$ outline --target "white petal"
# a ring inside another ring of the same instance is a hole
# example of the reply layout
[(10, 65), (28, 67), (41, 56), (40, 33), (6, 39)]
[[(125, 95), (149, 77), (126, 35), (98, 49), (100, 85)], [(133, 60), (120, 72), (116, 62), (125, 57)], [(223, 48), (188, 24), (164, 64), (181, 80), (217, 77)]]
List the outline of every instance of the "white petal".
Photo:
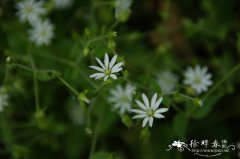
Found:
[(142, 114), (146, 114), (146, 112), (142, 110), (136, 109), (131, 109), (131, 112)]
[(101, 68), (96, 66), (88, 66), (91, 68), (101, 72), (104, 72), (104, 69)]
[(140, 118), (144, 118), (148, 115), (144, 114), (140, 114), (136, 115), (132, 118), (135, 119)]
[(137, 100), (135, 100), (135, 101), (139, 107), (143, 109), (143, 110), (147, 110), (146, 106), (141, 102)]
[(149, 103), (149, 101), (147, 97), (143, 92), (142, 94), (142, 98), (146, 107), (149, 108), (150, 108)]
[(170, 109), (166, 108), (161, 108), (155, 111), (156, 115), (157, 114), (166, 112)]
[(110, 77), (114, 79), (117, 79), (117, 76), (114, 74), (110, 74)]
[(207, 67), (203, 67), (201, 71), (201, 72), (203, 75), (207, 73), (208, 68)]
[(152, 127), (153, 123), (153, 117), (149, 117), (149, 126)]
[(109, 57), (107, 53), (105, 53), (104, 62), (104, 63), (106, 67), (107, 69), (109, 65)]
[(152, 98), (151, 101), (151, 107), (152, 109), (154, 105), (155, 105), (157, 97), (157, 93), (155, 93)]
[(107, 80), (109, 76), (108, 75), (104, 77), (104, 81), (106, 81)]
[(160, 97), (152, 108), (154, 112), (157, 108), (158, 108), (161, 103), (163, 99), (164, 98)]
[(95, 58), (99, 64), (103, 69), (107, 69), (106, 68), (100, 60), (101, 59)]
[(147, 123), (149, 120), (149, 118), (148, 117), (144, 118), (144, 119), (142, 123), (142, 127), (145, 127)]
[(97, 79), (104, 77), (105, 75), (103, 72), (102, 74), (97, 76), (97, 77), (94, 78)]
[(117, 58), (117, 55), (115, 55), (111, 60), (110, 64), (109, 65), (109, 69), (111, 69), (115, 63)]
[(100, 76), (103, 76), (101, 75), (105, 76), (105, 74), (103, 73), (95, 73), (93, 74), (88, 77), (93, 78)]
[(112, 69), (111, 71), (112, 73), (116, 73), (122, 70), (122, 67), (119, 68), (115, 69)]
[(120, 68), (123, 64), (123, 62), (119, 62), (121, 63), (118, 63), (112, 67), (112, 73), (117, 72), (121, 71), (118, 69), (122, 69)]
[(157, 118), (164, 118), (166, 117), (161, 114), (155, 113), (154, 112), (154, 117)]

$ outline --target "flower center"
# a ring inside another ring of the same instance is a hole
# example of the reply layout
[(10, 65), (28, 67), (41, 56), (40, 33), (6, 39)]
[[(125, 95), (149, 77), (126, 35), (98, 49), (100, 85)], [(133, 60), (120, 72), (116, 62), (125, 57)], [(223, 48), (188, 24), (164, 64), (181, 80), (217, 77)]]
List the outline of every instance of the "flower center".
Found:
[(196, 77), (194, 81), (195, 84), (201, 84), (202, 81), (200, 77)]
[(154, 113), (151, 109), (149, 111), (148, 109), (148, 114), (151, 118), (154, 114)]
[(106, 68), (105, 73), (106, 75), (110, 75), (111, 74), (111, 70), (107, 69)]
[(46, 30), (42, 30), (40, 33), (40, 36), (45, 37), (47, 35), (47, 31)]
[(129, 100), (128, 96), (121, 96), (120, 98), (121, 102), (128, 103), (129, 101)]
[(31, 6), (27, 6), (25, 9), (25, 12), (29, 14), (32, 13), (33, 9)]

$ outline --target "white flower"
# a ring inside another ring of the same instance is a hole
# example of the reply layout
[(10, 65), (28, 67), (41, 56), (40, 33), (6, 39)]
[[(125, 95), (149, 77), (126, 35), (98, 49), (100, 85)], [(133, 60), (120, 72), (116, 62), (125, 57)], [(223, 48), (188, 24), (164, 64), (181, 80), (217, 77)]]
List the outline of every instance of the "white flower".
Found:
[(135, 89), (135, 87), (130, 84), (127, 84), (125, 88), (119, 85), (117, 85), (115, 89), (111, 89), (110, 91), (111, 95), (112, 96), (108, 98), (108, 101), (113, 103), (114, 109), (119, 109), (119, 113), (122, 115), (126, 113), (124, 112), (129, 112), (131, 110), (132, 100), (132, 94)]
[(162, 93), (168, 93), (174, 90), (178, 81), (178, 77), (173, 73), (168, 70), (166, 70), (161, 72), (160, 72), (159, 76), (158, 74), (157, 82), (161, 89)]
[(90, 74), (90, 78), (101, 79), (99, 78), (104, 78), (104, 82), (105, 81), (110, 77), (113, 79), (117, 79), (117, 76), (114, 74), (122, 70), (122, 68), (123, 62), (117, 63), (115, 66), (115, 63), (117, 59), (117, 55), (114, 56), (111, 60), (110, 62), (109, 57), (107, 53), (105, 53), (104, 61), (104, 65), (97, 57), (96, 59), (98, 63), (101, 67), (95, 66), (88, 66), (91, 68), (96, 70), (100, 72), (101, 73), (95, 73), (91, 75)]
[(21, 1), (16, 4), (16, 7), (18, 11), (17, 14), (19, 17), (21, 22), (23, 22), (27, 21), (31, 23), (32, 22), (38, 19), (40, 15), (44, 15), (46, 13), (46, 9), (44, 8), (43, 7), (43, 1), (27, 0), (23, 0), (25, 1)]
[(185, 77), (184, 84), (189, 85), (199, 94), (202, 92), (203, 92), (207, 91), (208, 87), (212, 85), (211, 77), (212, 77), (211, 73), (207, 73), (208, 68), (206, 67), (201, 68), (198, 64), (194, 69), (190, 67), (185, 71), (184, 75)]
[(116, 18), (120, 18), (118, 17), (121, 16), (124, 12), (128, 11), (132, 3), (132, 0), (116, 0), (116, 4), (115, 15)]
[(9, 97), (4, 88), (0, 88), (0, 111), (1, 113), (4, 109), (4, 108), (8, 106), (8, 101)]
[(64, 9), (71, 6), (71, 5), (73, 1), (74, 0), (55, 0), (53, 1), (56, 8), (60, 9)]
[(158, 100), (157, 97), (157, 93), (155, 93), (152, 98), (150, 103), (145, 94), (142, 94), (142, 98), (144, 103), (141, 102), (137, 100), (135, 100), (137, 104), (141, 109), (132, 109), (131, 111), (138, 114), (133, 117), (133, 119), (139, 118), (143, 118), (142, 127), (145, 127), (148, 122), (149, 124), (149, 126), (152, 127), (154, 118), (165, 118), (161, 113), (167, 112), (170, 109), (166, 108), (158, 108), (161, 103), (163, 99), (161, 96)]
[(50, 20), (42, 20), (38, 19), (40, 20), (34, 21), (34, 22), (32, 26), (33, 26), (33, 28), (29, 30), (29, 32), (30, 38), (28, 38), (38, 46), (45, 45), (43, 44), (48, 45), (49, 45), (54, 35), (53, 30), (54, 30), (54, 26), (48, 21)]

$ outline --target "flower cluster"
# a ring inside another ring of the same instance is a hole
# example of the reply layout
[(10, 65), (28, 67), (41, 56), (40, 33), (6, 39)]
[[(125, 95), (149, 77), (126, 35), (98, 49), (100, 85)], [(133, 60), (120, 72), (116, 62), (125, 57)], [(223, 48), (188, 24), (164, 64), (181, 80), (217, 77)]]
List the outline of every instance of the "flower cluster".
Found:
[[(212, 77), (211, 73), (209, 73), (207, 72), (208, 68), (206, 67), (202, 67), (198, 65), (197, 64), (194, 68), (190, 67), (186, 68), (188, 69), (184, 72), (184, 77), (183, 84), (184, 84), (191, 87), (194, 92), (198, 95), (202, 93), (202, 92), (206, 92), (208, 89), (208, 87), (212, 85), (212, 82), (211, 77)], [(178, 76), (168, 70), (167, 70), (160, 72), (160, 73), (157, 78), (157, 83), (159, 84), (162, 93), (170, 93), (176, 89), (178, 82)]]
[(16, 4), (17, 11), (18, 10), (17, 14), (21, 22), (29, 22), (32, 28), (28, 30), (29, 36), (29, 40), (35, 43), (37, 47), (38, 46), (45, 45), (49, 45), (51, 41), (51, 40), (54, 36), (54, 27), (51, 22), (47, 19), (42, 19), (41, 15), (42, 16), (48, 13), (46, 8), (44, 8), (44, 1), (28, 0), (24, 0), (19, 2)]
[[(25, 0), (18, 2), (16, 5), (17, 12), (17, 16), (19, 17), (20, 22), (29, 22), (32, 28), (28, 30), (29, 36), (29, 40), (35, 43), (37, 45), (35, 46), (49, 45), (54, 36), (54, 27), (50, 20), (41, 16), (43, 16), (47, 14), (47, 8), (43, 7), (46, 6), (46, 5), (44, 1), (29, 0)], [(58, 9), (63, 9), (68, 7), (72, 4), (72, 0), (54, 0), (54, 6)]]
[[(139, 118), (143, 118), (142, 127), (144, 127), (148, 124), (151, 128), (153, 125), (154, 118), (164, 118), (163, 113), (168, 111), (168, 108), (159, 108), (160, 104), (162, 103), (163, 97), (157, 98), (157, 92), (153, 95), (150, 101), (143, 92), (142, 97), (143, 102), (136, 100), (135, 101), (139, 108), (140, 109), (133, 109), (132, 107), (133, 93), (136, 88), (130, 84), (127, 84), (125, 88), (120, 85), (117, 85), (116, 88), (110, 90), (111, 95), (108, 99), (109, 102), (113, 104), (113, 109), (118, 110), (120, 115), (123, 115), (128, 112), (132, 112), (138, 114), (133, 117), (133, 119)], [(209, 73), (207, 73), (207, 67), (202, 68), (198, 65), (193, 68), (190, 67), (185, 71), (184, 76), (185, 78), (183, 82), (186, 85), (191, 87), (195, 91), (197, 95), (205, 91), (207, 91), (208, 87), (212, 85), (211, 76), (213, 76)], [(118, 62), (120, 63), (115, 64), (117, 60), (117, 55), (114, 55), (112, 59), (109, 59), (109, 55), (105, 52), (104, 61), (103, 63), (98, 57), (96, 60), (101, 67), (95, 66), (89, 66), (89, 67), (100, 72), (90, 75), (90, 78), (102, 79), (106, 82), (110, 76), (113, 80), (117, 80), (117, 73), (121, 71), (122, 69), (123, 62)], [(162, 94), (166, 94), (170, 93), (175, 90), (178, 83), (178, 76), (168, 70), (160, 72), (156, 80), (159, 85)], [(199, 104), (202, 105), (202, 103)]]

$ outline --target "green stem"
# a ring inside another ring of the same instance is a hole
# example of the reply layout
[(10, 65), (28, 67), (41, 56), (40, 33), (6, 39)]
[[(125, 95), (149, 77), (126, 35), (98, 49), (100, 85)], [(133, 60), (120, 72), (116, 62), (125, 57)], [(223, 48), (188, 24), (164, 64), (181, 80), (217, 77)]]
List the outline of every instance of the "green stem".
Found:
[(90, 152), (89, 157), (89, 159), (91, 159), (93, 154), (95, 150), (96, 145), (98, 136), (98, 125), (95, 129), (93, 137), (91, 144)]
[(188, 100), (193, 101), (194, 101), (194, 98), (191, 97), (181, 93), (177, 93), (178, 95)]
[(13, 64), (16, 66), (17, 66), (17, 67), (30, 72), (34, 72), (32, 71), (34, 70), (24, 65), (16, 63), (17, 64)]
[(9, 73), (9, 70), (8, 65), (4, 65), (6, 66), (5, 72), (5, 76), (4, 77), (2, 86), (4, 87), (7, 81)]
[(183, 112), (184, 111), (177, 106), (178, 105), (173, 104), (172, 103), (172, 107), (179, 113)]
[(35, 105), (37, 110), (40, 110), (39, 95), (38, 91), (39, 93), (38, 85), (36, 77), (36, 67), (33, 59), (31, 53), (29, 53), (29, 57), (31, 65), (33, 72), (33, 77), (34, 87), (35, 101)]
[(89, 45), (94, 42), (105, 39), (106, 38), (110, 35), (107, 34), (106, 35), (100, 36), (92, 39), (87, 42), (87, 45)]
[(67, 65), (77, 70), (78, 72), (90, 85), (95, 88), (98, 88), (98, 86), (90, 80), (88, 76), (80, 69), (79, 70), (79, 66), (77, 66), (74, 62), (61, 58), (56, 56), (50, 55), (45, 56), (44, 54), (36, 54), (39, 56), (50, 59), (57, 61), (60, 63)]
[(204, 99), (206, 99), (215, 91), (229, 78), (236, 72), (240, 69), (240, 63), (238, 64), (230, 71), (217, 83), (215, 85), (204, 97)]
[(110, 27), (108, 30), (111, 31), (119, 24), (119, 21), (115, 21)]
[(58, 78), (60, 82), (66, 86), (68, 88), (77, 96), (79, 95), (78, 91), (77, 91), (67, 82), (62, 78), (60, 76), (56, 77)]

